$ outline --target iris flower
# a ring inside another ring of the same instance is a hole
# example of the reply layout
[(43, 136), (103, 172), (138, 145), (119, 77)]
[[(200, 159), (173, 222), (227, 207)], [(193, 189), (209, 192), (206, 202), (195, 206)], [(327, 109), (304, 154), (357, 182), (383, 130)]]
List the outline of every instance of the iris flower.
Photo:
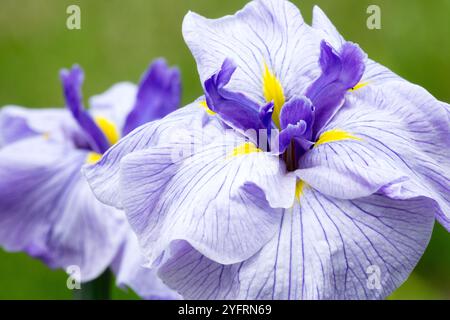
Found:
[(159, 275), (167, 285), (188, 299), (378, 299), (386, 297), (403, 283), (420, 259), (429, 241), (435, 218), (450, 231), (449, 183), (450, 155), (448, 105), (433, 98), (426, 90), (399, 77), (388, 69), (369, 59), (359, 46), (343, 39), (322, 11), (315, 6), (312, 27), (306, 24), (297, 8), (289, 2), (281, 0), (260, 0), (251, 2), (234, 15), (213, 20), (188, 12), (183, 24), (184, 37), (196, 60), (206, 96), (158, 121), (139, 127), (106, 152), (99, 162), (85, 168), (85, 174), (96, 196), (104, 203), (124, 210), (150, 265), (159, 266)]
[(104, 152), (120, 138), (139, 125), (160, 118), (176, 109), (180, 100), (180, 77), (177, 69), (169, 68), (163, 60), (156, 60), (144, 75), (138, 87), (131, 83), (124, 82), (115, 85), (106, 92), (90, 99), (90, 109), (86, 110), (83, 105), (81, 90), (84, 74), (79, 66), (61, 72), (61, 78), (67, 109), (43, 109), (35, 110), (14, 106), (2, 108), (0, 115), (1, 140), (0, 159), (0, 245), (9, 251), (23, 251), (47, 264), (50, 268), (66, 268), (75, 264), (80, 269), (79, 279), (83, 282), (95, 279), (110, 267), (115, 271), (118, 286), (130, 286), (144, 298), (172, 298), (178, 296), (163, 285), (152, 270), (141, 267), (143, 260), (136, 237), (132, 232), (123, 212), (104, 205), (95, 198), (80, 170), (83, 164), (96, 162)]

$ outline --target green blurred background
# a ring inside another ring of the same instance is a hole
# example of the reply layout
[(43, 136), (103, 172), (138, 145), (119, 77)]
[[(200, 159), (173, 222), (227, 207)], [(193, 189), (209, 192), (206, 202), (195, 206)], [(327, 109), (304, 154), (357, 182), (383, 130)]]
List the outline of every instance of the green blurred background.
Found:
[[(182, 38), (181, 27), (183, 17), (189, 9), (212, 18), (234, 13), (247, 2), (242, 0), (94, 0), (0, 0), (0, 105), (12, 104), (34, 107), (62, 106), (63, 102), (58, 77), (59, 68), (78, 63), (86, 69), (86, 79), (84, 90), (85, 97), (104, 91), (113, 83), (124, 80), (138, 81), (142, 73), (154, 57), (164, 56), (172, 64), (177, 64), (182, 71), (184, 88), (183, 102), (187, 104), (202, 93), (194, 61)], [(426, 88), (440, 100), (450, 102), (450, 0), (339, 0), (298, 0), (294, 1), (301, 9), (306, 21), (310, 22), (313, 4), (317, 4), (324, 10), (347, 39), (359, 43), (371, 58), (387, 66), (405, 78)], [(62, 299), (71, 298), (72, 294), (66, 287), (66, 275), (61, 271), (48, 270), (43, 264), (20, 253), (13, 254), (0, 251), (0, 299)], [(450, 299), (450, 236), (441, 226), (436, 225), (432, 240), (424, 256), (414, 272), (407, 281), (391, 298), (398, 299)], [(368, 30), (366, 26), (367, 8), (371, 3), (379, 5), (382, 12), (382, 30)], [(81, 30), (67, 30), (66, 25), (66, 7), (75, 3), (81, 7)], [(116, 289), (113, 298), (135, 299), (135, 294)]]

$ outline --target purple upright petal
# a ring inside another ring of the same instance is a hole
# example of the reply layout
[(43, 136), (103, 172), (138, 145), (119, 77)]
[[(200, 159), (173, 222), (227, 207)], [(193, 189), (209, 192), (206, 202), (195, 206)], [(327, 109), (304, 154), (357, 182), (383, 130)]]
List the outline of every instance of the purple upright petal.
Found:
[(265, 63), (279, 80), (287, 97), (303, 94), (307, 86), (317, 75), (317, 62), (320, 40), (315, 31), (305, 23), (297, 7), (288, 1), (259, 0), (248, 3), (244, 8), (233, 15), (217, 19), (207, 19), (195, 13), (189, 12), (183, 22), (183, 36), (193, 55), (196, 60), (201, 82), (203, 83), (220, 68), (223, 61), (228, 58), (233, 60), (237, 64), (237, 69), (227, 88), (234, 92), (243, 92), (251, 99), (259, 104), (265, 103), (262, 82)]
[(127, 117), (123, 130), (123, 135), (127, 134), (142, 124), (159, 119), (165, 116), (178, 108), (180, 104), (181, 94), (181, 80), (178, 68), (169, 68), (164, 59), (158, 59), (152, 63), (140, 82), (135, 102), (132, 110)]
[(301, 120), (305, 121), (308, 125), (309, 130), (314, 120), (314, 107), (311, 101), (307, 97), (301, 96), (303, 97), (294, 97), (289, 101), (285, 104), (281, 110), (280, 117), (280, 124), (282, 129), (286, 128), (290, 124), (295, 124)]
[(279, 135), (279, 148), (278, 152), (280, 153), (284, 153), (290, 144), (293, 139), (301, 139), (305, 140), (306, 138), (306, 132), (308, 127), (307, 123), (303, 120), (299, 120), (296, 124), (288, 124), (286, 128), (281, 131)]
[(109, 148), (109, 144), (105, 136), (90, 115), (84, 108), (82, 100), (81, 88), (84, 78), (84, 74), (82, 70), (79, 66), (75, 65), (71, 70), (62, 70), (60, 74), (63, 90), (63, 91), (67, 106), (80, 126), (84, 131), (89, 139), (92, 149), (99, 153), (103, 153)]
[(233, 128), (242, 132), (253, 129), (255, 130), (266, 129), (267, 119), (263, 119), (264, 115), (260, 115), (261, 106), (260, 106), (242, 93), (230, 91), (224, 88), (229, 82), (236, 69), (236, 65), (229, 59), (225, 59), (220, 70), (204, 82), (206, 99), (209, 108), (220, 116), (222, 120)]
[(306, 96), (310, 99), (315, 107), (315, 120), (313, 130), (314, 134), (318, 133), (336, 113), (343, 104), (345, 94), (358, 83), (364, 73), (365, 65), (364, 66), (365, 55), (357, 45), (347, 42), (343, 46), (338, 53), (326, 42), (322, 41), (321, 46), (320, 65), (323, 73), (312, 83), (306, 92)]

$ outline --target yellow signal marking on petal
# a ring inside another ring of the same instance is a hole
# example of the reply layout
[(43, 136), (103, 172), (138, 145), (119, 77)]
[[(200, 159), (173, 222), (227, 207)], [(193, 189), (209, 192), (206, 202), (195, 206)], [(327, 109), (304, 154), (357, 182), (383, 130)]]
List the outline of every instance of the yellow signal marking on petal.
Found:
[(217, 113), (213, 111), (208, 107), (208, 106), (206, 101), (200, 101), (200, 106), (205, 109), (205, 110), (208, 115), (214, 115)]
[(349, 90), (349, 91), (353, 92), (362, 88), (368, 85), (370, 83), (368, 82), (361, 82), (357, 84), (354, 87)]
[(249, 154), (254, 153), (262, 152), (262, 150), (256, 147), (253, 143), (249, 142), (246, 142), (235, 148), (233, 150), (229, 156), (229, 157), (226, 158), (233, 157), (235, 157)]
[(316, 147), (322, 144), (324, 144), (336, 141), (347, 140), (356, 140), (361, 141), (362, 139), (355, 136), (351, 134), (350, 133), (340, 129), (333, 129), (323, 133), (316, 142), (314, 147)]
[(50, 133), (46, 132), (42, 134), (42, 135), (44, 139), (45, 140), (49, 140), (50, 138)]
[(98, 162), (101, 159), (102, 155), (98, 153), (94, 152), (90, 152), (87, 157), (86, 159), (86, 163), (89, 164), (94, 164)]
[(284, 91), (280, 82), (276, 76), (270, 71), (266, 63), (264, 63), (263, 82), (263, 93), (265, 98), (267, 102), (274, 101), (274, 111), (272, 115), (272, 119), (278, 128), (280, 126), (279, 121), (279, 117), (281, 109), (285, 102)]
[(299, 179), (296, 183), (295, 195), (295, 199), (298, 201), (300, 201), (300, 198), (303, 194), (304, 189), (306, 185), (306, 183), (304, 181), (300, 180)]
[(120, 135), (115, 124), (109, 120), (104, 117), (99, 116), (94, 118), (97, 125), (101, 130), (104, 134), (110, 145), (114, 145), (120, 139)]

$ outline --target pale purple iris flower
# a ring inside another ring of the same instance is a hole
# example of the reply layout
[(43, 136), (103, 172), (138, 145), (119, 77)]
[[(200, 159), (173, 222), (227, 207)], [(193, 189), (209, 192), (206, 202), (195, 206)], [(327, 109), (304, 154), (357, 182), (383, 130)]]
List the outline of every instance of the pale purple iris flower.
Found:
[(95, 279), (110, 267), (116, 275), (117, 284), (121, 287), (132, 287), (142, 298), (178, 298), (177, 294), (167, 288), (156, 276), (155, 271), (143, 267), (144, 260), (140, 251), (137, 239), (130, 227), (123, 212), (100, 203), (94, 196), (81, 172), (82, 165), (96, 162), (106, 150), (120, 138), (141, 124), (158, 119), (175, 110), (179, 106), (181, 90), (180, 76), (177, 69), (168, 67), (164, 60), (158, 59), (153, 62), (138, 86), (128, 82), (118, 83), (104, 93), (90, 98), (90, 110), (84, 108), (81, 90), (84, 74), (79, 66), (60, 72), (67, 109), (39, 109), (35, 110), (14, 106), (4, 107), (0, 113), (0, 243), (7, 251), (23, 251), (45, 263), (52, 268), (67, 268), (74, 265), (79, 267), (80, 274), (73, 275), (83, 282)]
[[(422, 88), (410, 83), (369, 59), (357, 45), (345, 41), (320, 9), (315, 7), (312, 27), (305, 24), (297, 8), (285, 0), (258, 0), (250, 3), (235, 15), (213, 20), (189, 12), (183, 23), (184, 37), (196, 60), (205, 92), (204, 97), (158, 121), (139, 127), (104, 154), (101, 160), (84, 171), (95, 194), (104, 203), (124, 210), (150, 265), (159, 266), (159, 275), (167, 285), (188, 299), (378, 299), (386, 297), (402, 284), (414, 268), (428, 244), (435, 219), (450, 231), (450, 203), (449, 193), (450, 151), (448, 105), (438, 101)], [(266, 149), (251, 132), (264, 130), (269, 136), (278, 138), (278, 148)]]

